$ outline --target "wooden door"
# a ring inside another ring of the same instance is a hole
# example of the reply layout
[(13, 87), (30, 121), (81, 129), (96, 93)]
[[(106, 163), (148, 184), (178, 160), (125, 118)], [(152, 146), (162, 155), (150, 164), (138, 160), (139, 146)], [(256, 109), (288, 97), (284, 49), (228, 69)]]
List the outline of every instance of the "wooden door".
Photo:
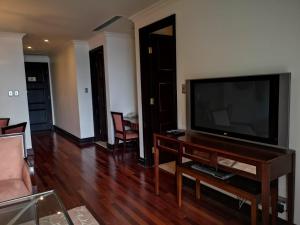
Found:
[(28, 104), (29, 108), (30, 126), (32, 132), (38, 131), (51, 130), (53, 125), (52, 122), (52, 111), (51, 104), (50, 85), (49, 76), (48, 63), (26, 62), (25, 63), (26, 80), (27, 88)]
[[(153, 144), (153, 133), (177, 128), (177, 98), (176, 65), (176, 47), (175, 24), (175, 15), (169, 17), (141, 29), (140, 30), (140, 45), (141, 67), (142, 106), (143, 118), (144, 153), (146, 164), (151, 166), (153, 163), (153, 156), (152, 152)], [(160, 35), (158, 31), (171, 26), (174, 34), (170, 35)]]
[(90, 51), (90, 62), (91, 72), (92, 92), (93, 104), (94, 126), (95, 140), (100, 141), (107, 141), (107, 118), (106, 95), (105, 81), (104, 58), (104, 53), (103, 46), (99, 47)]
[(176, 66), (176, 58), (174, 38), (170, 36), (151, 34), (150, 37), (150, 45), (152, 49), (149, 57), (151, 57), (151, 67), (152, 86), (151, 90), (152, 90), (150, 103), (151, 107), (152, 123), (153, 132), (162, 132), (168, 130), (177, 128), (177, 109)]

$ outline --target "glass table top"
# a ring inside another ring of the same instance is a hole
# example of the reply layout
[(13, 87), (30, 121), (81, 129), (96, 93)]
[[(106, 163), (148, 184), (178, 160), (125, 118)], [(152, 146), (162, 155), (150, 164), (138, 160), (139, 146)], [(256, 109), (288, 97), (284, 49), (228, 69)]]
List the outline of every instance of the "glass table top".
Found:
[(23, 197), (3, 202), (0, 202), (0, 224), (3, 225), (73, 225), (71, 220), (60, 199), (54, 191), (45, 192)]

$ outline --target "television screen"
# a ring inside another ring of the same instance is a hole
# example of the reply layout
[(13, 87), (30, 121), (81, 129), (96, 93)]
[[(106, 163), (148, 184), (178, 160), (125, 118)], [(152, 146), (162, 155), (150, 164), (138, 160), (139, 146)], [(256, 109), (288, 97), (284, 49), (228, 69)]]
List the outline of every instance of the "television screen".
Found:
[(212, 132), (230, 136), (235, 136), (255, 140), (259, 140), (272, 143), (275, 142), (274, 138), (277, 137), (278, 107), (278, 76), (255, 76), (251, 77), (225, 78), (201, 80), (192, 80), (190, 84), (191, 126), (192, 130), (199, 130)]

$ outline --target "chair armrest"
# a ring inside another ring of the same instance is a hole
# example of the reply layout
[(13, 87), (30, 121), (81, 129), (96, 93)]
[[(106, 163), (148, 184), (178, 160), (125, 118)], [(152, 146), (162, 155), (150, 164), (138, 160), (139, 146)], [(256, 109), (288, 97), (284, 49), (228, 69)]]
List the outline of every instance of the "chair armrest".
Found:
[(32, 193), (32, 185), (30, 176), (29, 169), (28, 165), (26, 161), (24, 161), (23, 169), (22, 174), (23, 181), (28, 190)]
[(126, 119), (123, 120), (124, 126), (131, 127), (131, 122), (128, 120), (124, 120)]

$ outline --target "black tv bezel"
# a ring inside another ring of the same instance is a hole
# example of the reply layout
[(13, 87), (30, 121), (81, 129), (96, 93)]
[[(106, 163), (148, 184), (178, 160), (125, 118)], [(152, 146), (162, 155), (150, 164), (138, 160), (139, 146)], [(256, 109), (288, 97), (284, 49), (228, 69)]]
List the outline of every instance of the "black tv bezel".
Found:
[[(230, 137), (242, 139), (275, 145), (279, 144), (278, 143), (278, 127), (279, 105), (279, 90), (280, 74), (270, 74), (268, 75), (260, 75), (248, 76), (230, 77), (218, 78), (204, 79), (190, 80), (189, 94), (190, 100), (190, 126), (191, 130), (196, 131), (205, 132), (213, 134), (220, 135), (226, 137)], [(195, 84), (202, 83), (221, 83), (228, 82), (251, 81), (262, 81), (262, 80), (270, 82), (270, 91), (269, 96), (270, 94), (269, 109), (269, 137), (266, 138), (262, 137), (243, 134), (239, 133), (231, 132), (224, 130), (208, 128), (199, 126), (195, 126), (195, 119), (194, 100), (195, 94), (194, 96), (195, 87), (194, 89)]]

